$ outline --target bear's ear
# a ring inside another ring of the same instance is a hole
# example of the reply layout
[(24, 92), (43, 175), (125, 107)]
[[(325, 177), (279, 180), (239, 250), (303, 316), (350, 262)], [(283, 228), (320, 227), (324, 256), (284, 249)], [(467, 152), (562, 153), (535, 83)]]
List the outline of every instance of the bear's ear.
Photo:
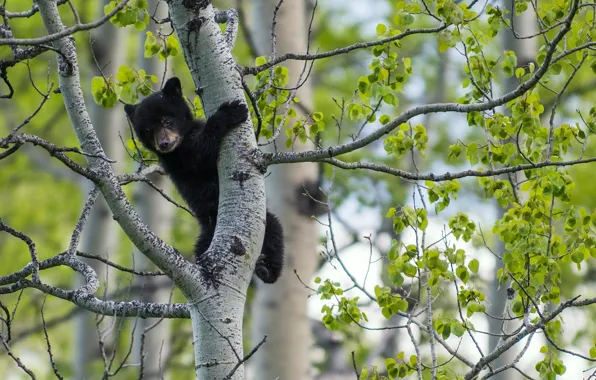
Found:
[(180, 80), (176, 77), (173, 77), (169, 79), (168, 80), (163, 87), (162, 91), (165, 95), (173, 97), (182, 97), (181, 84)]
[(124, 107), (124, 109), (128, 117), (132, 122), (133, 120), (133, 118), (136, 107), (136, 105), (130, 104), (125, 104)]

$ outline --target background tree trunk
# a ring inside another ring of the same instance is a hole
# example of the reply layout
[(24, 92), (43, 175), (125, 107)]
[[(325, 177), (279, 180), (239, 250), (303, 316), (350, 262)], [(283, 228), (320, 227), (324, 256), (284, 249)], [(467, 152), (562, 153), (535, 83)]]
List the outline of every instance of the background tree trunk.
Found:
[[(142, 363), (142, 372), (139, 376), (149, 380), (169, 378), (164, 366), (171, 350), (170, 327), (170, 319), (137, 319), (134, 340), (134, 363)], [(148, 185), (142, 183), (137, 185), (135, 196), (135, 206), (143, 220), (153, 232), (165, 240), (172, 226), (174, 207), (157, 192)], [(172, 291), (171, 281), (164, 277), (137, 277), (136, 285), (142, 290), (139, 295), (142, 302), (169, 303)], [(137, 57), (138, 67), (150, 74), (156, 75), (161, 78), (166, 65), (165, 61), (161, 61), (156, 57), (144, 58), (144, 41), (142, 38), (139, 42)], [(142, 271), (154, 271), (156, 268), (147, 257), (135, 248), (134, 253), (135, 269)], [(168, 177), (161, 175), (155, 174), (150, 176), (151, 181), (157, 186), (169, 193), (172, 187)], [(148, 9), (152, 11), (158, 6), (155, 18), (160, 19), (167, 17), (167, 4), (158, 4), (158, 0), (148, 0)], [(163, 24), (164, 34), (171, 31), (168, 24)], [(156, 25), (151, 19), (149, 29), (154, 30)], [(169, 68), (173, 62), (169, 62)], [(171, 70), (167, 70), (169, 75)]]
[[(128, 28), (116, 28), (107, 22), (92, 33), (92, 56), (85, 71), (89, 76), (85, 82), (90, 87), (90, 77), (102, 75), (99, 69), (102, 68), (106, 74), (116, 72), (121, 64), (125, 63)], [(90, 214), (81, 239), (81, 251), (105, 257), (117, 255), (119, 229), (113, 219), (112, 214), (103, 196), (100, 194)], [(105, 109), (95, 103), (91, 97), (92, 92), (88, 91), (89, 97), (86, 103), (90, 111), (91, 118), (99, 139), (107, 156), (118, 162), (112, 166), (121, 168), (124, 150), (118, 134), (119, 129), (126, 125), (125, 117), (120, 107)], [(95, 314), (87, 311), (82, 311), (76, 316), (75, 327), (74, 364), (75, 378), (81, 379), (93, 377), (88, 370), (91, 363), (99, 357), (98, 330)], [(95, 270), (100, 281), (106, 281), (105, 285), (110, 286), (106, 277), (106, 266), (100, 261), (80, 258)], [(88, 194), (92, 187), (92, 182), (85, 180), (81, 184), (83, 194)], [(97, 17), (101, 17), (104, 13), (103, 8), (110, 0), (103, 0), (98, 3)], [(81, 276), (75, 276), (75, 289), (85, 284)]]
[[(135, 320), (136, 326), (134, 334), (134, 363), (142, 363), (142, 375), (144, 379), (166, 379), (170, 377), (165, 375), (164, 366), (169, 354), (171, 346), (170, 331), (170, 320), (166, 319), (147, 318)], [(157, 192), (145, 184), (141, 184), (135, 195), (135, 206), (143, 220), (156, 235), (165, 238), (170, 230), (173, 216), (173, 207)], [(137, 288), (140, 289), (139, 299), (144, 302), (163, 303), (169, 303), (173, 285), (166, 276), (158, 277), (139, 277), (136, 282)], [(135, 247), (134, 254), (135, 269), (142, 271), (156, 271), (155, 266), (140, 252)], [(169, 187), (168, 178), (158, 174), (151, 176), (152, 182), (163, 189)]]
[[(518, 68), (536, 60), (537, 46), (537, 38), (525, 39), (517, 39), (511, 30), (505, 29), (503, 33), (503, 49), (515, 52), (518, 62)], [(509, 11), (512, 16), (514, 31), (522, 37), (537, 34), (537, 20), (533, 10), (530, 6), (525, 12), (517, 16), (511, 7), (512, 3), (508, 1), (503, 1), (503, 7)], [(488, 314), (500, 318), (501, 316), (506, 317), (507, 293), (508, 283), (504, 283), (499, 288), (499, 280), (495, 276), (492, 280), (488, 294), (490, 303)], [(493, 351), (502, 339), (499, 335), (512, 333), (515, 327), (500, 320), (488, 317), (489, 329), (489, 352)], [(497, 358), (492, 365), (494, 369), (512, 362), (516, 354), (516, 350), (509, 350)], [(510, 368), (493, 376), (494, 380), (512, 380), (521, 378), (521, 374)], [(515, 76), (505, 79), (503, 91), (506, 93), (514, 90), (518, 84), (518, 79)], [(498, 238), (495, 253), (502, 258), (506, 251), (504, 243)], [(497, 218), (502, 218), (506, 210), (494, 202), (497, 209)], [(523, 176), (523, 173), (515, 173), (510, 175), (516, 185)], [(495, 257), (495, 268), (494, 273), (503, 266), (502, 260)]]
[[(285, 232), (285, 264), (283, 276), (272, 286), (257, 281), (257, 294), (252, 306), (253, 342), (258, 342), (264, 335), (268, 336), (266, 344), (255, 354), (250, 365), (254, 367), (255, 379), (266, 379), (303, 380), (313, 377), (309, 352), (312, 343), (311, 326), (307, 314), (307, 301), (308, 291), (300, 282), (294, 272), (308, 284), (316, 270), (318, 258), (316, 251), (319, 237), (315, 220), (299, 209), (299, 197), (304, 197), (303, 183), (310, 181), (316, 183), (318, 179), (318, 167), (316, 163), (301, 163), (291, 166), (277, 165), (269, 168), (270, 175), (266, 179), (267, 201), (269, 209), (279, 216)], [(308, 31), (305, 1), (294, 0), (282, 3), (277, 15), (277, 54), (306, 52)], [(271, 25), (277, 0), (255, 0), (251, 14), (255, 42), (261, 55), (271, 55)], [(283, 64), (288, 67), (290, 78), (287, 87), (294, 87), (304, 67), (304, 62), (288, 61)], [(311, 110), (312, 90), (308, 80), (297, 93), (302, 105)], [(313, 143), (303, 145), (295, 144), (294, 150), (313, 149)], [(285, 149), (285, 133), (277, 141), (277, 149)]]

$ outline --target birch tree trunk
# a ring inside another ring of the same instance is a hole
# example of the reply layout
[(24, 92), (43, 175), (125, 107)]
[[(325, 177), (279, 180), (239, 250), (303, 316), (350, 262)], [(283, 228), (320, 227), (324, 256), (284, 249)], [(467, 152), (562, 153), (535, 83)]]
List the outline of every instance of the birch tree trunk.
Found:
[[(202, 288), (183, 289), (188, 300), (193, 327), (193, 337), (197, 379), (244, 379), (243, 352), (242, 324), (247, 289), (253, 274), (254, 267), (262, 246), (265, 226), (265, 195), (264, 176), (255, 163), (254, 159), (258, 152), (250, 117), (240, 128), (234, 130), (224, 138), (218, 160), (219, 186), (219, 204), (216, 231), (210, 247), (199, 264), (203, 280), (200, 284)], [(223, 102), (239, 99), (245, 102), (240, 75), (236, 69), (231, 50), (214, 19), (214, 10), (209, 1), (170, 0), (170, 15), (185, 56), (186, 61), (196, 85), (196, 92), (201, 98), (206, 115), (210, 117)], [(214, 286), (207, 279), (214, 275), (218, 283)]]
[[(100, 195), (97, 200), (90, 214), (81, 238), (81, 251), (105, 257), (118, 255), (118, 230), (104, 197)], [(128, 31), (124, 28), (115, 28), (107, 22), (92, 33), (92, 43), (91, 50), (95, 57), (89, 58), (87, 73), (93, 76), (100, 76), (99, 67), (102, 67), (105, 74), (111, 74), (117, 71), (119, 66), (125, 62), (125, 53)], [(94, 360), (99, 358), (98, 331), (95, 314), (82, 310), (76, 317), (74, 338), (75, 342), (74, 359), (75, 378), (80, 379), (89, 378), (92, 374), (88, 372), (89, 366)], [(90, 108), (92, 121), (96, 128), (98, 136), (107, 156), (117, 162), (113, 167), (122, 166), (123, 148), (117, 132), (126, 122), (119, 108), (104, 109), (90, 100)], [(108, 287), (104, 264), (96, 260), (82, 259), (95, 270), (100, 281), (105, 280)], [(99, 1), (96, 18), (103, 16), (103, 8), (110, 0)], [(81, 183), (84, 194), (88, 194), (93, 185), (88, 180)], [(75, 276), (75, 289), (85, 284), (82, 276)]]
[[(530, 62), (535, 62), (537, 51), (537, 38), (523, 39), (517, 39), (511, 30), (505, 29), (503, 33), (503, 49), (515, 52), (518, 60), (518, 67), (522, 67)], [(514, 11), (511, 7), (512, 3), (508, 1), (503, 1), (503, 7), (511, 12), (514, 31), (520, 36), (536, 35), (538, 31), (537, 21), (534, 12), (531, 7), (523, 13), (516, 16)], [(507, 294), (508, 282), (499, 286), (499, 280), (495, 276), (490, 286), (490, 303), (488, 314), (493, 316), (507, 318)], [(489, 352), (493, 351), (502, 340), (500, 336), (504, 334), (511, 334), (516, 327), (498, 320), (489, 317)], [(510, 350), (497, 357), (493, 364), (493, 368), (497, 368), (512, 362), (515, 357), (515, 351)], [(496, 380), (513, 380), (522, 377), (515, 370), (510, 369), (492, 376)], [(517, 80), (514, 76), (505, 80), (503, 89), (505, 93), (512, 91), (518, 86)], [(502, 258), (506, 251), (503, 241), (497, 240), (496, 254)], [(495, 203), (498, 218), (502, 218), (506, 210)], [(502, 261), (495, 257), (495, 266), (494, 273), (503, 266)], [(510, 175), (516, 185), (523, 173), (515, 173)]]
[[(170, 321), (166, 319), (147, 318), (137, 320), (134, 336), (134, 363), (142, 363), (139, 376), (149, 380), (164, 379), (170, 378), (164, 368), (165, 362), (168, 357), (171, 348), (170, 329)], [(172, 205), (153, 189), (145, 184), (138, 184), (135, 193), (135, 204), (141, 217), (152, 231), (158, 235), (163, 237), (167, 236), (171, 228), (174, 210)], [(140, 298), (143, 302), (170, 303), (171, 287), (166, 285), (170, 281), (163, 277), (139, 277), (136, 283), (141, 290)], [(137, 53), (139, 67), (148, 73), (160, 76), (165, 67), (165, 62), (159, 60), (155, 57), (148, 59), (144, 58), (144, 42), (141, 38), (139, 42), (139, 49)], [(153, 271), (155, 267), (142, 252), (135, 248), (134, 253), (135, 269), (142, 271)], [(152, 174), (150, 179), (155, 185), (169, 193), (172, 187), (170, 182), (166, 176)], [(167, 5), (159, 4), (157, 0), (149, 0), (148, 9), (153, 10), (158, 8), (154, 18), (159, 19), (167, 18)], [(167, 34), (171, 31), (165, 23), (163, 32)], [(151, 20), (149, 29), (154, 29), (156, 24)]]
[[(258, 282), (256, 297), (252, 306), (253, 340), (258, 341), (267, 334), (267, 343), (256, 353), (252, 362), (256, 379), (306, 380), (313, 377), (309, 354), (312, 344), (311, 327), (307, 314), (307, 301), (308, 291), (295, 276), (294, 269), (303, 281), (309, 282), (315, 272), (318, 258), (316, 251), (318, 243), (318, 233), (316, 223), (309, 212), (299, 207), (304, 204), (303, 183), (318, 183), (318, 167), (316, 163), (301, 163), (290, 166), (270, 166), (266, 184), (268, 207), (279, 216), (285, 231), (285, 263), (283, 276), (271, 287)], [(294, 0), (282, 3), (277, 15), (276, 35), (278, 56), (288, 52), (305, 53), (307, 48), (308, 24), (306, 18), (306, 3), (302, 0)], [(255, 0), (251, 14), (255, 42), (261, 55), (271, 55), (271, 28), (276, 0)], [(283, 64), (288, 67), (290, 78), (287, 87), (295, 87), (305, 62), (288, 61)], [(310, 82), (306, 81), (297, 94), (302, 104), (311, 110), (312, 92)], [(302, 145), (294, 144), (294, 151), (313, 149), (312, 143)], [(278, 149), (285, 149), (283, 132), (277, 143)]]
[[(164, 366), (170, 351), (170, 323), (169, 319), (148, 318), (135, 320), (135, 324), (133, 352), (134, 356), (133, 363), (142, 363), (139, 375), (148, 380), (163, 379), (168, 379)], [(140, 184), (135, 194), (135, 205), (139, 212), (140, 217), (145, 221), (151, 230), (159, 236), (166, 237), (172, 225), (173, 207), (160, 194), (145, 184)], [(166, 277), (141, 277), (135, 282), (140, 291), (139, 297), (142, 302), (163, 303), (170, 303), (172, 284)], [(156, 268), (139, 250), (135, 248), (134, 253), (135, 270), (152, 271)], [(150, 180), (162, 189), (168, 187), (168, 179), (160, 175), (151, 175)]]

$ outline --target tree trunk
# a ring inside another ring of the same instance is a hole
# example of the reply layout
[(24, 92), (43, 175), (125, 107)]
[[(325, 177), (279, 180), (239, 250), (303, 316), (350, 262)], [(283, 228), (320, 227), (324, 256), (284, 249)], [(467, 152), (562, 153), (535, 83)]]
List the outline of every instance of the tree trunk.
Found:
[[(104, 257), (117, 255), (118, 241), (118, 228), (112, 217), (110, 210), (103, 196), (100, 194), (88, 218), (81, 240), (81, 248), (83, 252), (99, 255)], [(86, 72), (92, 76), (101, 76), (98, 66), (103, 69), (105, 74), (114, 74), (125, 60), (125, 51), (128, 32), (125, 28), (116, 28), (107, 22), (92, 33), (92, 51), (95, 56), (90, 58)], [(74, 357), (75, 379), (90, 378), (92, 374), (88, 372), (89, 366), (94, 360), (99, 358), (98, 331), (95, 314), (83, 311), (76, 316), (74, 337), (75, 341)], [(104, 109), (90, 100), (88, 104), (91, 109), (91, 117), (101, 143), (107, 156), (118, 162), (113, 167), (122, 165), (123, 151), (122, 144), (118, 135), (118, 130), (126, 123), (120, 108)], [(105, 276), (105, 265), (97, 260), (82, 259), (96, 271), (99, 279), (109, 285)], [(90, 181), (85, 180), (81, 184), (84, 194), (88, 194), (92, 187)], [(103, 13), (103, 8), (110, 0), (103, 0), (98, 4), (97, 17), (101, 17)], [(83, 285), (85, 280), (80, 276), (75, 276), (75, 289)]]
[[(300, 197), (304, 198), (303, 182), (318, 183), (318, 167), (316, 163), (301, 163), (295, 165), (270, 167), (266, 183), (268, 207), (279, 216), (285, 231), (285, 258), (284, 275), (272, 286), (258, 282), (256, 298), (252, 306), (253, 342), (257, 342), (267, 335), (267, 342), (255, 355), (250, 365), (254, 367), (255, 379), (305, 380), (313, 377), (309, 352), (312, 345), (311, 327), (307, 314), (307, 302), (308, 290), (301, 284), (294, 271), (306, 282), (310, 282), (316, 269), (318, 257), (317, 253), (318, 235), (316, 223), (307, 210), (300, 210)], [(304, 0), (294, 0), (282, 4), (277, 15), (277, 55), (288, 52), (306, 53), (308, 28)], [(271, 55), (271, 27), (274, 9), (278, 2), (274, 0), (256, 0), (253, 5), (252, 16), (255, 41), (261, 55)], [(287, 87), (294, 87), (304, 67), (304, 62), (288, 61), (283, 64), (288, 67), (290, 78)], [(308, 80), (297, 92), (301, 102), (310, 110), (312, 101), (312, 90)], [(295, 144), (294, 150), (312, 149), (312, 144)], [(277, 148), (284, 147), (285, 133), (277, 142)]]
[[(219, 187), (219, 202), (216, 231), (209, 250), (203, 255), (199, 264), (202, 280), (200, 284), (190, 283), (182, 289), (188, 300), (192, 320), (197, 379), (220, 379), (241, 380), (245, 378), (244, 367), (240, 362), (244, 359), (242, 326), (246, 294), (263, 240), (265, 225), (265, 194), (264, 177), (253, 159), (258, 152), (250, 117), (241, 127), (230, 132), (223, 140), (218, 161)], [(201, 96), (203, 107), (207, 116), (212, 115), (223, 102), (237, 99), (245, 102), (241, 80), (226, 40), (214, 20), (214, 10), (210, 2), (191, 2), (184, 0), (170, 0), (169, 5), (171, 18), (196, 86), (196, 93)], [(217, 284), (213, 284), (206, 278), (212, 274), (217, 280)], [(231, 249), (233, 241), (235, 250)]]
[[(142, 363), (139, 376), (149, 380), (165, 379), (169, 378), (164, 368), (171, 349), (170, 328), (170, 321), (166, 319), (137, 319), (134, 337), (134, 363)], [(172, 205), (157, 192), (146, 184), (138, 184), (135, 194), (135, 204), (140, 216), (154, 233), (163, 237), (167, 236), (171, 228), (174, 210)], [(169, 281), (166, 277), (137, 277), (137, 284), (141, 290), (140, 298), (143, 302), (166, 303), (170, 302), (172, 286), (166, 286)], [(148, 59), (144, 57), (144, 42), (141, 38), (139, 45), (138, 58), (138, 66), (149, 74), (161, 76), (165, 67), (165, 62), (159, 60), (155, 57)], [(154, 271), (155, 267), (148, 258), (135, 248), (134, 253), (135, 269), (142, 271)], [(158, 8), (154, 18), (159, 19), (167, 17), (167, 6), (163, 4), (158, 5), (158, 0), (149, 0), (148, 9), (153, 10)], [(150, 179), (157, 186), (169, 193), (172, 186), (167, 177), (160, 175), (151, 175)], [(156, 25), (151, 19), (149, 29), (154, 29)], [(165, 34), (169, 30), (164, 30)]]
[[(505, 50), (515, 51), (518, 61), (518, 67), (522, 67), (530, 62), (535, 62), (537, 50), (537, 38), (525, 39), (516, 39), (513, 33), (506, 28), (503, 32), (503, 46)], [(489, 295), (490, 304), (488, 314), (497, 317), (509, 317), (505, 309), (507, 304), (507, 293), (508, 283), (504, 283), (499, 288), (499, 279), (494, 277), (490, 286)], [(511, 8), (511, 2), (503, 1), (503, 7), (513, 14), (513, 26), (516, 33), (522, 37), (537, 34), (537, 23), (534, 11), (530, 8), (520, 15), (515, 16), (515, 12)], [(501, 334), (511, 334), (516, 327), (497, 319), (488, 317), (489, 329), (489, 352), (493, 351), (502, 340)], [(509, 350), (498, 357), (492, 364), (492, 368), (498, 368), (512, 362), (516, 354), (514, 350)], [(508, 369), (493, 376), (494, 380), (513, 380), (520, 377), (519, 373), (512, 369)], [(512, 91), (518, 86), (518, 80), (514, 76), (505, 80), (504, 89), (505, 93)], [(495, 252), (502, 258), (505, 253), (505, 245), (499, 238)], [(502, 218), (506, 210), (495, 203), (498, 218)], [(495, 274), (503, 265), (502, 261), (495, 257)], [(515, 173), (511, 174), (516, 186), (522, 173)]]

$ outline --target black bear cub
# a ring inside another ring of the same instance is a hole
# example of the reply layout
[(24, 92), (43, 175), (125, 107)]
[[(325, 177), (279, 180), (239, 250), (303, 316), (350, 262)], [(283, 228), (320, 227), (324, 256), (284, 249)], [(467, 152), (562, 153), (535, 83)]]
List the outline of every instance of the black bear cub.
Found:
[[(199, 265), (204, 253), (208, 248), (214, 235), (217, 215), (219, 189), (218, 182), (217, 161), (222, 139), (227, 132), (243, 123), (248, 117), (248, 109), (238, 101), (225, 103), (206, 121), (194, 119), (190, 109), (182, 95), (181, 84), (177, 76), (168, 80), (161, 91), (153, 93), (137, 105), (125, 104), (125, 111), (131, 122), (136, 135), (143, 145), (157, 155), (161, 164), (200, 223), (201, 233), (195, 245), (195, 257)], [(265, 234), (262, 250), (255, 269), (257, 276), (266, 283), (273, 283), (280, 277), (283, 264), (283, 231), (279, 221), (273, 214), (267, 212)]]

